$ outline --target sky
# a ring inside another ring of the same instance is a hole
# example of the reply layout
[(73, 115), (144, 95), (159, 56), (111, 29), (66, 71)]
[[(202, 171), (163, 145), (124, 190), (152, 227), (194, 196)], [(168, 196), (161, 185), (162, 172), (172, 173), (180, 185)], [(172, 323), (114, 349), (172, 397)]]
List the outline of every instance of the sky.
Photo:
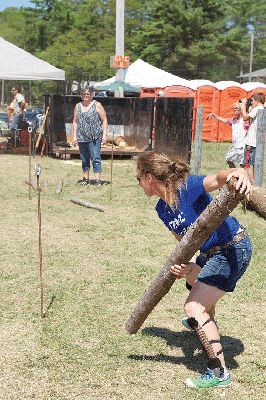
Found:
[(0, 0), (0, 11), (3, 11), (5, 8), (10, 7), (23, 7), (21, 6), (28, 7), (33, 7), (33, 4), (28, 0)]

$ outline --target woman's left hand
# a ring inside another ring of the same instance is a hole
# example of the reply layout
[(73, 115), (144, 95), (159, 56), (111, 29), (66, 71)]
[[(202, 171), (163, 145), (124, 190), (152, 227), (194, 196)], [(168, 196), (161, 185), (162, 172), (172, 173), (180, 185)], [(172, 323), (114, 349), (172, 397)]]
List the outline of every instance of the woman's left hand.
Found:
[(226, 182), (227, 182), (233, 177), (237, 178), (236, 190), (243, 194), (245, 194), (245, 195), (248, 199), (252, 191), (252, 184), (250, 180), (250, 176), (249, 175), (244, 168), (237, 168), (236, 170), (227, 176), (227, 178)]

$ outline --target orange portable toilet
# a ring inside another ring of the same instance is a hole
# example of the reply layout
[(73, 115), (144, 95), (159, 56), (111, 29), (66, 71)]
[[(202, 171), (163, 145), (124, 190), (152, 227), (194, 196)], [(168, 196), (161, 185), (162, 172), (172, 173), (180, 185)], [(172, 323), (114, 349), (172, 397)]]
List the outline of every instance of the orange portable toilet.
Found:
[(249, 98), (255, 93), (263, 93), (265, 96), (266, 98), (266, 86), (264, 83), (260, 82), (246, 82), (241, 85), (244, 90), (246, 90), (247, 94), (248, 99)]
[[(239, 99), (247, 97), (247, 92), (242, 87), (242, 85), (237, 82), (231, 81), (221, 81), (214, 84), (220, 92), (220, 104), (219, 111), (218, 115), (224, 118), (233, 118), (233, 112), (232, 110), (233, 104), (239, 101)], [(232, 141), (232, 127), (221, 122), (218, 122), (218, 128), (217, 141)]]
[(162, 89), (158, 88), (149, 88), (141, 87), (140, 94), (140, 96), (141, 98), (146, 97), (156, 97), (158, 95), (158, 91)]
[[(206, 118), (208, 114), (213, 113), (217, 114), (219, 110), (219, 106), (220, 94), (214, 83), (208, 80), (193, 80), (189, 82), (194, 86), (195, 90), (195, 109), (197, 110), (199, 105), (204, 107), (203, 119), (202, 136), (202, 140), (207, 141), (217, 141), (218, 124), (216, 120), (212, 118), (207, 120)], [(196, 121), (196, 112), (195, 117), (193, 122), (193, 138), (195, 137)]]

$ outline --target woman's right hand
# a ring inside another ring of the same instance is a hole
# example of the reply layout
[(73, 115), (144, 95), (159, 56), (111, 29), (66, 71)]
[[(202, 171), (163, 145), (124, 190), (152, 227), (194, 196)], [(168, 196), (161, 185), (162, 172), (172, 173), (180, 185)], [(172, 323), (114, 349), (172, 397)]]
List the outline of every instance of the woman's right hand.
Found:
[(182, 264), (180, 265), (174, 265), (170, 267), (170, 272), (177, 278), (175, 279), (180, 279), (184, 277), (189, 273), (191, 269), (189, 264)]

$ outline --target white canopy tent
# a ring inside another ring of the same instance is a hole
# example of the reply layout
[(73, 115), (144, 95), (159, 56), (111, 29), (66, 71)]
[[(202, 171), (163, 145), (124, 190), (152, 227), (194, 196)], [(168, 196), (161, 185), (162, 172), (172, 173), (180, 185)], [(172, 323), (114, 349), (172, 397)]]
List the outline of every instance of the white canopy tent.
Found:
[[(125, 82), (133, 86), (136, 86), (148, 88), (163, 88), (167, 86), (176, 85), (180, 85), (190, 87), (191, 85), (189, 81), (185, 79), (179, 77), (155, 67), (145, 62), (140, 59), (138, 59), (127, 68), (125, 75)], [(103, 85), (115, 82), (115, 76), (113, 77), (98, 83), (94, 85), (95, 88), (99, 87)]]
[(0, 37), (0, 79), (5, 80), (65, 80), (65, 72), (34, 56), (22, 49), (7, 41)]
[(48, 80), (65, 81), (65, 72), (36, 57), (22, 49), (0, 37), (0, 80), (2, 80), (2, 97), (1, 104), (4, 105), (4, 80), (26, 80), (30, 81), (35, 80)]

